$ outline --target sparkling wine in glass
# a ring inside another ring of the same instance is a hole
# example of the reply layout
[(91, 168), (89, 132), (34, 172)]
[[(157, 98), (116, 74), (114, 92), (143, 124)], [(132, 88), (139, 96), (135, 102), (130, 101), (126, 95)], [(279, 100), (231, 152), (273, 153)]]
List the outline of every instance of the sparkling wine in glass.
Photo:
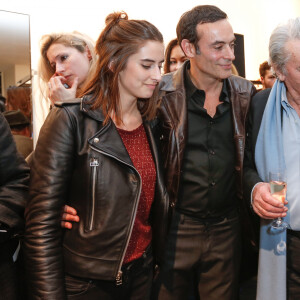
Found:
[[(287, 187), (286, 180), (285, 176), (283, 172), (270, 172), (269, 175), (270, 181), (271, 193), (274, 198), (280, 202), (284, 204), (286, 196)], [(271, 222), (271, 227), (275, 229), (282, 230), (284, 230), (289, 227), (288, 223), (287, 223), (280, 217), (276, 218), (278, 219), (273, 220), (272, 224)]]

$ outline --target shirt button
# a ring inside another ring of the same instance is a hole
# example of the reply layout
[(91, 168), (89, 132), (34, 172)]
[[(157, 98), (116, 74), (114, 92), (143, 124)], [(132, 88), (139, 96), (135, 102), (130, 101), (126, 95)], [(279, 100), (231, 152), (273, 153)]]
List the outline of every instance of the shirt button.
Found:
[(215, 182), (214, 181), (209, 184), (213, 187), (214, 185), (215, 187)]
[(98, 143), (99, 142), (99, 138), (94, 138), (94, 143)]
[(173, 201), (170, 205), (171, 208), (174, 208), (175, 207), (175, 203)]
[(209, 152), (211, 155), (215, 155), (215, 154), (214, 150), (210, 149)]
[(213, 125), (215, 123), (213, 121), (209, 121), (209, 125)]

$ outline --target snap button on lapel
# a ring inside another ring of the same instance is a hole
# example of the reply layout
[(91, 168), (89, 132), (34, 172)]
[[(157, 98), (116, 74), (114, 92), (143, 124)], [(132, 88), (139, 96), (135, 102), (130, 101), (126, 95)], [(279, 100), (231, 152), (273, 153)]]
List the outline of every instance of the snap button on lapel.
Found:
[(93, 142), (94, 140), (94, 143), (98, 143), (99, 142), (99, 138), (94, 138)]

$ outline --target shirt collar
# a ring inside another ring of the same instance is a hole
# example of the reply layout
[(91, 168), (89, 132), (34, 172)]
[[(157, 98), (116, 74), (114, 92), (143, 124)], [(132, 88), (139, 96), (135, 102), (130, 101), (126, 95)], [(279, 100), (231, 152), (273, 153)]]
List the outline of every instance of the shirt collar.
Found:
[(291, 108), (292, 110), (293, 108), (290, 104), (287, 98), (286, 91), (286, 86), (284, 85), (281, 91), (281, 104), (283, 108), (287, 111), (288, 114)]
[[(197, 89), (197, 88), (193, 83), (190, 77), (189, 71), (190, 67), (190, 62), (188, 62), (185, 67), (184, 74), (186, 91), (186, 95), (187, 99), (189, 99), (198, 91), (200, 91), (205, 94), (206, 93), (202, 90)], [(223, 80), (223, 84), (219, 100), (230, 103), (229, 98), (227, 87), (226, 80)]]
[(287, 98), (285, 84), (283, 89), (282, 87), (281, 94), (281, 101), (283, 105), (283, 103), (284, 101), (287, 105), (288, 103), (288, 99)]

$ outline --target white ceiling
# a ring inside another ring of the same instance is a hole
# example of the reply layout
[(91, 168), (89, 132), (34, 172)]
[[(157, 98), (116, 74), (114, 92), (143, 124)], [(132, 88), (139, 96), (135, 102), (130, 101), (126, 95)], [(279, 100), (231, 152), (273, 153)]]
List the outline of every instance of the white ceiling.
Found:
[(9, 12), (0, 10), (0, 71), (3, 70), (12, 65), (18, 64), (23, 65), (27, 64), (30, 65), (30, 40), (29, 15), (14, 13)]

